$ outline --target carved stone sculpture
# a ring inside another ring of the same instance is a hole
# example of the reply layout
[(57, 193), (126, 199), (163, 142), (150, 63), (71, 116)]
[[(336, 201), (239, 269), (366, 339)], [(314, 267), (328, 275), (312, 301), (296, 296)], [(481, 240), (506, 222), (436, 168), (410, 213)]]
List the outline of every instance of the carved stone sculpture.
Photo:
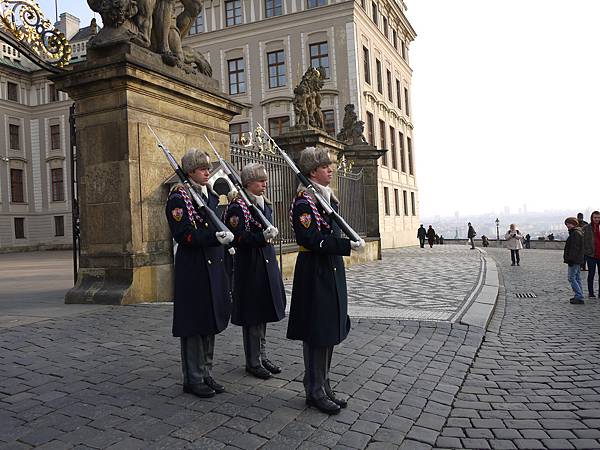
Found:
[(89, 7), (100, 14), (103, 20), (104, 27), (101, 31), (90, 43), (91, 47), (110, 45), (125, 41), (133, 42), (161, 55), (164, 62), (171, 66), (178, 66), (191, 73), (201, 73), (208, 76), (212, 76), (212, 70), (209, 63), (201, 54), (190, 47), (182, 47), (182, 38), (187, 35), (190, 29), (203, 7), (203, 0), (180, 0), (184, 9), (176, 16), (174, 7), (176, 0), (87, 0)]
[(367, 142), (364, 136), (364, 121), (359, 121), (356, 113), (354, 104), (347, 104), (345, 107), (345, 112), (343, 120), (343, 126), (340, 132), (337, 136), (337, 139), (343, 142), (354, 144), (363, 144)]
[(310, 67), (303, 76), (300, 83), (294, 90), (294, 95), (293, 104), (296, 117), (295, 128), (306, 128), (309, 126), (320, 129), (324, 129), (324, 117), (320, 107), (321, 103), (321, 96), (320, 91), (324, 84), (324, 75), (322, 69), (318, 69)]

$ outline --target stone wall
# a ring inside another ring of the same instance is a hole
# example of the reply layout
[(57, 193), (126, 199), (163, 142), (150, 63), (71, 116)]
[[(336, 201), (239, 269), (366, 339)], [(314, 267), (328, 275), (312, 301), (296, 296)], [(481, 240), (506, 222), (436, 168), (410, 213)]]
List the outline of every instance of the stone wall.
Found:
[[(535, 240), (530, 240), (530, 248), (533, 249), (556, 250), (564, 250), (565, 241), (556, 240), (552, 241), (544, 240), (545, 241)], [(467, 239), (444, 239), (444, 244), (455, 245), (468, 245)], [(505, 248), (505, 240), (501, 239), (499, 242), (495, 240), (489, 239), (489, 247), (496, 248)], [(475, 247), (482, 247), (482, 241), (475, 239)]]

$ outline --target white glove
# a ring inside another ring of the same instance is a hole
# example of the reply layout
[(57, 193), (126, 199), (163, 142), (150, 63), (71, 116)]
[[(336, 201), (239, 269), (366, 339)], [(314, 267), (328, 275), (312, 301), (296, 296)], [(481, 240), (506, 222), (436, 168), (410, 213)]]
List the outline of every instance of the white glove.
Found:
[(352, 241), (350, 242), (351, 246), (351, 249), (356, 251), (361, 252), (363, 251), (366, 245), (365, 241), (361, 238), (360, 237), (359, 241)]
[(234, 236), (231, 232), (227, 231), (221, 231), (215, 233), (217, 239), (221, 245), (226, 245), (230, 243), (234, 240)]
[(273, 226), (269, 226), (268, 228), (263, 231), (263, 235), (266, 241), (269, 241), (273, 239), (277, 236), (279, 232), (277, 228)]

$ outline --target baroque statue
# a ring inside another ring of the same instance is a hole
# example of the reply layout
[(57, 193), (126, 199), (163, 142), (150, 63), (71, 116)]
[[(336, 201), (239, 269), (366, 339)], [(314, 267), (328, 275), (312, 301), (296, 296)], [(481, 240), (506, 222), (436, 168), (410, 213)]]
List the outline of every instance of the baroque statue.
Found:
[(161, 55), (165, 64), (180, 67), (190, 73), (201, 73), (208, 76), (212, 76), (212, 69), (204, 56), (190, 47), (182, 45), (182, 39), (186, 36), (202, 9), (204, 0), (180, 0), (184, 9), (177, 14), (175, 8), (176, 0), (87, 0), (89, 7), (100, 14), (104, 23), (104, 27), (100, 32), (90, 43), (90, 47), (109, 45), (125, 41), (130, 41)]
[(343, 142), (351, 144), (364, 144), (367, 142), (364, 136), (364, 121), (359, 121), (355, 109), (355, 104), (347, 104), (345, 107), (345, 112), (343, 120), (343, 126), (340, 132), (337, 136), (337, 139)]
[(320, 129), (324, 129), (324, 117), (320, 107), (321, 103), (321, 96), (320, 92), (324, 84), (324, 70), (321, 68), (310, 67), (302, 77), (301, 81), (294, 90), (294, 95), (293, 104), (296, 119), (295, 128), (308, 128), (308, 126)]

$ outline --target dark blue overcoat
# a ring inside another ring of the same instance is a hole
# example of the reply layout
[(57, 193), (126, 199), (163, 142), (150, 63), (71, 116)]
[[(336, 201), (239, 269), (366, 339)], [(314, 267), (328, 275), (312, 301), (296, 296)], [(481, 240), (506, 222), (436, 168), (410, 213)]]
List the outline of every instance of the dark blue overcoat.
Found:
[[(289, 339), (302, 340), (316, 347), (330, 346), (338, 344), (346, 338), (350, 328), (350, 319), (347, 313), (347, 292), (344, 262), (342, 256), (350, 255), (351, 248), (349, 239), (341, 238), (339, 227), (325, 215), (319, 204), (315, 205), (317, 212), (329, 227), (317, 225), (317, 217), (305, 194), (299, 193), (294, 202), (292, 209), (292, 223), (297, 242), (300, 247), (296, 262), (287, 335)], [(332, 198), (332, 207), (337, 211), (338, 205)]]
[[(251, 210), (242, 207), (236, 199), (230, 203), (225, 216), (225, 223), (235, 235), (234, 243), (236, 250), (233, 267), (233, 306), (231, 322), (236, 325), (243, 326), (251, 326), (263, 323), (281, 321), (285, 316), (286, 296), (276, 257), (274, 246), (266, 241), (263, 235), (264, 228), (260, 227)], [(272, 209), (266, 201), (263, 213), (268, 220), (272, 223)]]
[[(231, 302), (229, 281), (224, 264), (224, 249), (215, 236), (216, 228), (208, 222), (202, 210), (197, 211), (201, 221), (196, 220), (196, 227), (190, 219), (184, 198), (180, 190), (174, 188), (169, 197), (166, 208), (167, 218), (173, 238), (179, 244), (175, 258), (175, 284), (173, 330), (173, 335), (179, 337), (202, 335), (211, 335), (219, 333), (227, 327), (231, 312)], [(208, 204), (215, 212), (219, 201), (217, 196), (209, 191)]]

